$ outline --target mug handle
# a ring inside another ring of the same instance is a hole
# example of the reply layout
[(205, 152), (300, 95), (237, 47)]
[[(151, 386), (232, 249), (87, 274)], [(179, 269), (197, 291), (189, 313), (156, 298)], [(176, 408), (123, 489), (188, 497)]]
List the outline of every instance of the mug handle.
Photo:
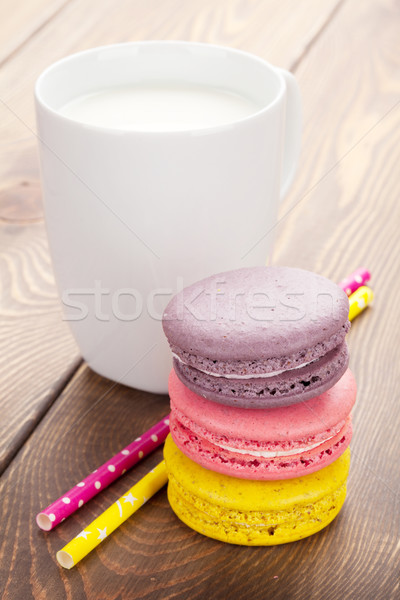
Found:
[(302, 112), (300, 91), (295, 77), (289, 72), (278, 67), (278, 71), (284, 77), (286, 85), (286, 102), (285, 131), (283, 160), (281, 194), (281, 200), (285, 197), (293, 180), (295, 174), (301, 146)]

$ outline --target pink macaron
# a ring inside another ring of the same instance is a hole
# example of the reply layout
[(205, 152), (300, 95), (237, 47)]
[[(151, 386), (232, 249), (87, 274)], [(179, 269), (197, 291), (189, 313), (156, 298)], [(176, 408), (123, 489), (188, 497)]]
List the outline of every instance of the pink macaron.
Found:
[(341, 379), (331, 388), (315, 398), (289, 406), (265, 409), (248, 409), (220, 404), (207, 400), (186, 387), (172, 370), (169, 380), (169, 391), (171, 402), (170, 431), (176, 444), (184, 454), (205, 468), (234, 477), (258, 480), (275, 480), (299, 477), (319, 470), (336, 460), (348, 447), (352, 433), (350, 413), (356, 399), (356, 381), (348, 368)]

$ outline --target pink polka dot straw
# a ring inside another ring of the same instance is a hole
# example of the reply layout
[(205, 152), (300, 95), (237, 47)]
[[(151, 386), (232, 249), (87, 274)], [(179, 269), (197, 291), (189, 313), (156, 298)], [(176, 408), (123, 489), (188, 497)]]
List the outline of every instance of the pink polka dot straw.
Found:
[(72, 514), (84, 504), (108, 486), (156, 448), (163, 443), (169, 432), (169, 415), (168, 415), (105, 463), (63, 495), (36, 516), (36, 521), (39, 527), (46, 531), (50, 531)]
[(363, 268), (359, 268), (350, 275), (344, 279), (338, 284), (346, 293), (349, 296), (355, 292), (359, 288), (369, 281), (371, 277), (370, 273), (367, 269)]

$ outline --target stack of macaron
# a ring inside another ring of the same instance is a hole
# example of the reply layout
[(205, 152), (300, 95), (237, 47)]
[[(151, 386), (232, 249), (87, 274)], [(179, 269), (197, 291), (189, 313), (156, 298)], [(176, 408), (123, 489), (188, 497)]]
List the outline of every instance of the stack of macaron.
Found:
[(185, 288), (170, 301), (163, 315), (163, 327), (173, 354), (173, 367), (169, 382), (171, 406), (170, 431), (164, 451), (169, 480), (168, 495), (172, 509), (183, 522), (200, 533), (227, 542), (246, 545), (273, 545), (298, 540), (319, 531), (332, 521), (343, 505), (350, 459), (348, 447), (352, 433), (350, 413), (356, 397), (356, 384), (348, 366), (348, 353), (345, 337), (349, 329), (349, 304), (346, 294), (335, 284), (323, 277), (301, 269), (278, 267), (253, 267), (217, 274)]

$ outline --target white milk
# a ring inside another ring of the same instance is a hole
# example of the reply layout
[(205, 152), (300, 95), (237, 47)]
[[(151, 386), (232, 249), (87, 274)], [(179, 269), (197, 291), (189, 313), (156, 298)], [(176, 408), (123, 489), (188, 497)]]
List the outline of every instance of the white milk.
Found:
[(63, 115), (79, 122), (115, 129), (145, 131), (169, 131), (199, 129), (221, 125), (242, 119), (261, 110), (260, 106), (248, 98), (216, 88), (203, 86), (188, 85), (154, 84), (107, 88), (94, 93), (75, 98), (62, 107), (59, 112)]

